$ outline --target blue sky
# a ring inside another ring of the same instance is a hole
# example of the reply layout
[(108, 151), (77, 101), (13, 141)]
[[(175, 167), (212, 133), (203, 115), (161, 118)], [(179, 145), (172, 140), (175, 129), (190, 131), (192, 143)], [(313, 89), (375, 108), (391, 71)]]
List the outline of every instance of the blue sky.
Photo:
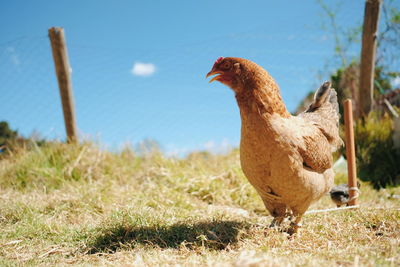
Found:
[[(323, 29), (329, 21), (315, 0), (299, 1), (118, 1), (85, 0), (53, 1), (47, 0), (33, 1), (0, 1), (0, 94), (2, 98), (0, 106), (0, 120), (6, 120), (23, 135), (27, 136), (35, 132), (46, 138), (65, 139), (63, 120), (47, 31), (51, 26), (62, 26), (65, 30), (71, 66), (78, 127), (82, 137), (97, 141), (109, 148), (117, 148), (126, 143), (135, 144), (148, 137), (159, 142), (164, 150), (171, 154), (203, 149), (220, 151), (232, 146), (237, 146), (240, 139), (240, 118), (233, 94), (227, 87), (217, 83), (208, 84), (205, 75), (210, 69), (215, 59), (221, 56), (233, 56), (251, 59), (267, 69), (277, 81), (289, 110), (293, 111), (304, 96), (329, 77), (329, 72), (339, 63), (334, 54), (334, 39), (330, 30)], [(351, 27), (362, 24), (364, 1), (340, 1), (326, 0), (327, 5), (338, 11), (337, 18), (340, 26)], [(356, 46), (348, 50), (351, 57), (357, 57), (360, 49)]]

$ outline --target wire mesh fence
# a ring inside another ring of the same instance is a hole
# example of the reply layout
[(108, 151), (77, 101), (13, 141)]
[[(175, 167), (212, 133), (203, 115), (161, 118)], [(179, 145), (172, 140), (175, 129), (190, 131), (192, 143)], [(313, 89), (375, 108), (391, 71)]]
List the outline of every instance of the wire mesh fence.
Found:
[[(68, 29), (66, 29), (67, 44), (71, 67), (78, 126), (80, 137), (97, 141), (111, 148), (116, 148), (125, 143), (135, 144), (146, 139), (156, 140), (168, 154), (180, 154), (193, 150), (207, 149), (213, 151), (223, 151), (238, 145), (240, 136), (240, 118), (233, 94), (230, 90), (219, 85), (208, 85), (205, 75), (211, 67), (214, 60), (220, 56), (239, 56), (252, 59), (267, 69), (281, 86), (281, 91), (289, 110), (293, 111), (304, 96), (321, 82), (317, 77), (333, 54), (333, 37), (321, 31), (316, 33), (313, 29), (305, 30), (300, 28), (274, 35), (268, 34), (268, 30), (256, 29), (250, 31), (187, 44), (178, 44), (172, 48), (146, 49), (137, 50), (123, 45), (116, 47), (106, 47), (68, 41)], [(36, 37), (25, 37), (0, 44), (0, 90), (1, 94), (0, 119), (8, 121), (13, 129), (17, 129), (25, 137), (34, 134), (49, 139), (65, 139), (64, 126), (61, 105), (48, 36)], [(265, 43), (265, 49), (259, 49), (259, 42)], [(348, 53), (356, 53), (353, 49)], [(242, 47), (247, 47), (244, 53)]]

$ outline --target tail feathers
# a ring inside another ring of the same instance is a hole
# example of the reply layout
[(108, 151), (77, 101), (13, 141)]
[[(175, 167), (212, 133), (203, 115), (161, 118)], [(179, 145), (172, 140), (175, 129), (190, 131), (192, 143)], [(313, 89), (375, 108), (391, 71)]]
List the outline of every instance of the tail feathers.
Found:
[(337, 94), (335, 90), (335, 89), (331, 88), (333, 89), (330, 90), (329, 101), (334, 108), (337, 113), (339, 114), (339, 106), (338, 101)]
[(316, 92), (314, 96), (314, 102), (313, 104), (317, 107), (321, 106), (322, 104), (326, 102), (330, 92), (331, 84), (329, 81), (325, 81)]
[(329, 81), (325, 81), (316, 92), (314, 96), (314, 100), (309, 107), (305, 112), (312, 112), (319, 108), (320, 107), (325, 103), (329, 101), (337, 112), (339, 112), (339, 108), (337, 100), (337, 96), (336, 92), (332, 87), (331, 89), (331, 84)]
[(337, 94), (335, 89), (331, 88), (331, 83), (327, 81), (323, 83), (319, 89), (316, 92), (314, 96), (314, 100), (310, 106), (300, 116), (309, 121), (314, 125), (318, 127), (325, 136), (330, 143), (333, 151), (334, 151), (344, 143), (339, 136), (339, 127), (338, 129), (340, 115), (339, 112), (339, 107), (337, 98)]

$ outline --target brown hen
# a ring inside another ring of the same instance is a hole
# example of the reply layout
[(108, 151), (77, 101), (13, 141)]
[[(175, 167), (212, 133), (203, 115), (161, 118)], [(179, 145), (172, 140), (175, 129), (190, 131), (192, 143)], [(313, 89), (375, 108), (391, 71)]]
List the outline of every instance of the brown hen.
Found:
[(336, 92), (330, 86), (330, 82), (326, 82), (316, 91), (313, 103), (301, 114), (293, 117), (287, 110), (283, 102), (277, 85), (272, 77), (263, 68), (251, 61), (240, 58), (227, 57), (218, 59), (207, 76), (216, 75), (209, 82), (216, 80), (230, 87), (234, 92), (239, 107), (242, 124), (241, 131), (240, 154), (241, 167), (245, 175), (260, 195), (267, 209), (274, 218), (270, 226), (279, 226), (286, 217), (291, 217), (291, 226), (288, 231), (291, 234), (296, 233), (300, 225), (301, 218), (312, 202), (316, 201), (329, 191), (333, 184), (334, 174), (332, 168), (333, 161), (332, 152), (342, 145), (338, 127), (339, 116)]

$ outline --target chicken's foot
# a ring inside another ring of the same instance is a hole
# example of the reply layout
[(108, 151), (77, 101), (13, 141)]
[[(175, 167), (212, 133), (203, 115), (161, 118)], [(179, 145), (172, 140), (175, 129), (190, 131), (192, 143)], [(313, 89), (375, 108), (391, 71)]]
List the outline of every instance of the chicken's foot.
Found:
[(281, 217), (274, 217), (274, 218), (271, 223), (269, 227), (271, 228), (275, 228), (280, 227), (281, 223), (283, 222), (285, 218), (284, 216), (279, 216)]
[(302, 215), (296, 215), (294, 221), (293, 220), (290, 224), (290, 227), (287, 232), (288, 232), (288, 233), (291, 237), (292, 235), (297, 233), (300, 227), (301, 229), (302, 225), (300, 222), (302, 218)]

